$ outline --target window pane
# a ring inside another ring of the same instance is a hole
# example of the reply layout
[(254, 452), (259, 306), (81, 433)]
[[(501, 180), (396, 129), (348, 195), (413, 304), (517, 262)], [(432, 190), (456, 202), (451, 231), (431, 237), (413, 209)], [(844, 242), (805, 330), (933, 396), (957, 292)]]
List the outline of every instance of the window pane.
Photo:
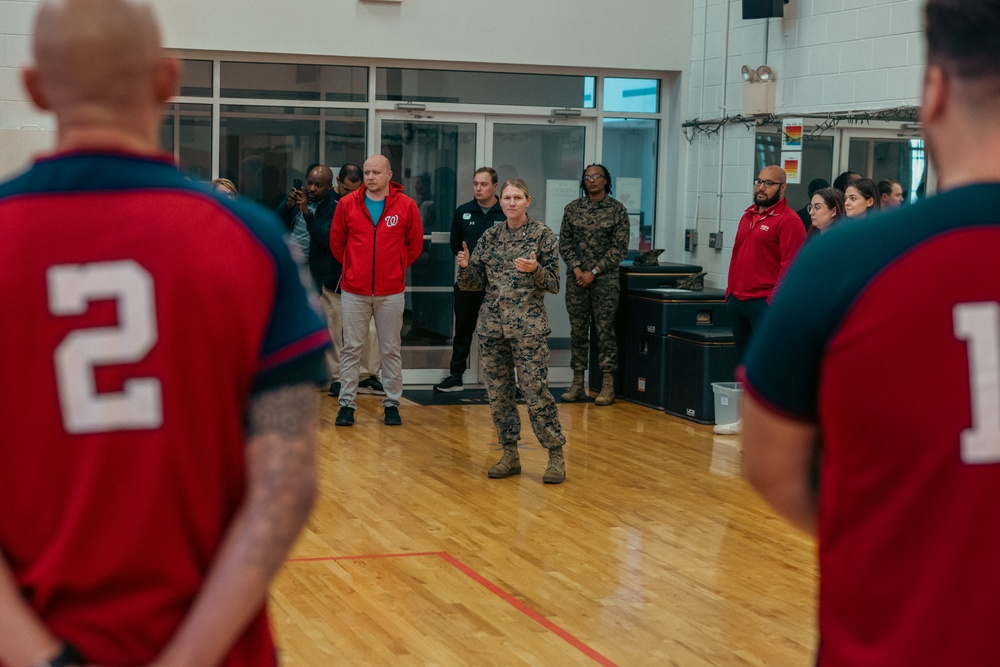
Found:
[(212, 152), (211, 105), (179, 104), (169, 104), (166, 109), (160, 132), (161, 146), (177, 158), (180, 168), (194, 179), (206, 181), (211, 179)]
[[(809, 183), (815, 179), (822, 179), (832, 184), (833, 172), (833, 136), (818, 135), (803, 140), (800, 168), (800, 183), (788, 183), (785, 194), (788, 203), (793, 209), (800, 210), (809, 204)], [(775, 127), (756, 131), (756, 153), (754, 179), (765, 166), (774, 165), (781, 165), (781, 131)], [(752, 202), (753, 183), (746, 183), (746, 206)], [(813, 126), (805, 126), (806, 134)]]
[(595, 77), (586, 77), (584, 84), (584, 108), (596, 108), (596, 99), (595, 95), (596, 81)]
[[(453, 315), (453, 284), (456, 270), (455, 257), (450, 248), (449, 234), (456, 205), (468, 201), (470, 189), (468, 185), (476, 168), (476, 127), (475, 123), (386, 121), (381, 124), (381, 152), (389, 158), (393, 173), (393, 180), (400, 182), (418, 205), (425, 237), (423, 253), (409, 269), (402, 341), (404, 346), (444, 346), (452, 335)], [(411, 350), (404, 355), (404, 360), (415, 358)], [(441, 355), (441, 365), (448, 366), (446, 355)], [(424, 350), (419, 353), (426, 356), (431, 353)], [(464, 186), (459, 193), (459, 182)]]
[(606, 118), (603, 123), (603, 162), (611, 174), (613, 181), (611, 195), (625, 205), (632, 223), (629, 250), (647, 250), (653, 248), (653, 240), (658, 128), (658, 121), (649, 119), (620, 119)]
[(322, 120), (324, 130), (325, 152), (323, 156), (323, 162), (334, 169), (334, 177), (343, 164), (351, 163), (361, 166), (368, 154), (366, 150), (367, 124), (367, 112), (362, 109), (323, 109)]
[(585, 143), (585, 128), (572, 125), (540, 125), (496, 123), (493, 132), (493, 162), (501, 184), (509, 178), (518, 177), (524, 179), (530, 188), (532, 201), (529, 215), (547, 224), (558, 234), (565, 205), (580, 195), (579, 184), (584, 165)]
[(378, 68), (376, 74), (377, 100), (414, 101), (477, 104), (562, 107), (584, 108), (585, 77), (578, 76), (407, 69), (396, 68)]
[(897, 180), (901, 183), (906, 201), (911, 203), (924, 196), (926, 185), (926, 159), (922, 139), (891, 138), (881, 138), (873, 139), (851, 138), (849, 146), (849, 169), (870, 177), (877, 182), (883, 179), (889, 178)]
[(220, 75), (221, 95), (225, 97), (327, 101), (365, 102), (368, 98), (367, 92), (368, 72), (367, 67), (298, 64), (222, 62)]
[(305, 180), (307, 168), (313, 164), (321, 164), (332, 158), (360, 163), (364, 159), (365, 110), (304, 109), (295, 107), (260, 107), (240, 105), (222, 105), (220, 116), (220, 175), (235, 181), (240, 193), (267, 206), (277, 206), (285, 195), (295, 178)]
[(183, 68), (179, 91), (179, 96), (193, 96), (212, 97), (212, 61), (196, 60), (182, 60)]
[(656, 113), (658, 109), (659, 93), (659, 81), (654, 79), (618, 78), (605, 78), (604, 83), (604, 94), (603, 107), (606, 112)]

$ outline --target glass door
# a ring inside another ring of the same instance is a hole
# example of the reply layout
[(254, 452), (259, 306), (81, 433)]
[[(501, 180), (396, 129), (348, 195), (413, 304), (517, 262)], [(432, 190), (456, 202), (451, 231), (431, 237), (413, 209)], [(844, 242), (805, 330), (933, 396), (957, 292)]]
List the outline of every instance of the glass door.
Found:
[[(564, 206), (581, 195), (580, 181), (585, 165), (594, 162), (596, 123), (591, 119), (546, 120), (494, 117), (488, 117), (486, 130), (487, 154), (497, 172), (501, 183), (510, 177), (521, 177), (528, 185), (532, 199), (529, 216), (542, 221), (558, 235)], [(569, 381), (571, 377), (569, 348), (570, 330), (562, 288), (559, 294), (546, 296), (546, 307), (552, 332), (550, 336), (550, 378), (555, 381)], [(561, 289), (566, 281), (566, 265), (561, 263)]]
[[(454, 321), (453, 293), (456, 265), (450, 246), (451, 220), (456, 207), (472, 198), (472, 177), (478, 166), (493, 166), (500, 182), (515, 176), (527, 181), (533, 199), (529, 213), (558, 233), (564, 205), (580, 195), (579, 182), (585, 165), (594, 161), (593, 150), (597, 124), (591, 119), (558, 120), (497, 117), (472, 114), (436, 114), (427, 117), (387, 111), (376, 114), (376, 131), (380, 144), (375, 150), (389, 157), (395, 179), (418, 204), (424, 228), (424, 252), (408, 273), (402, 342), (404, 381), (409, 384), (434, 384), (449, 372)], [(569, 325), (563, 293), (545, 298), (552, 330), (550, 376), (553, 381), (569, 381)], [(465, 382), (479, 383), (478, 352), (474, 343)]]
[[(450, 246), (450, 228), (455, 207), (469, 199), (472, 176), (478, 166), (481, 122), (475, 117), (421, 119), (405, 114), (386, 113), (377, 118), (380, 152), (390, 159), (394, 180), (403, 184), (405, 193), (415, 200), (420, 211), (424, 234), (424, 251), (408, 272), (402, 341), (404, 381), (411, 384), (429, 384), (438, 382), (447, 372), (451, 356), (454, 319), (453, 293), (456, 265)], [(466, 381), (477, 382), (478, 358), (473, 356)]]
[(898, 180), (902, 186), (906, 203), (912, 203), (927, 195), (929, 183), (933, 192), (933, 180), (923, 138), (917, 132), (893, 128), (889, 131), (867, 130), (844, 130), (841, 142), (841, 171), (851, 170), (869, 177), (876, 181), (889, 178)]

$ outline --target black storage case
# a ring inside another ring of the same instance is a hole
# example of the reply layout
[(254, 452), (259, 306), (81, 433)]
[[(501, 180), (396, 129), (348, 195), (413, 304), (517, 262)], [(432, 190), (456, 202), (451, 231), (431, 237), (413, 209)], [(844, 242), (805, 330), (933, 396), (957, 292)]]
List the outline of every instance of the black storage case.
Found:
[(696, 291), (645, 290), (630, 291), (628, 298), (629, 321), (628, 329), (657, 335), (666, 336), (670, 328), (698, 326), (729, 326), (729, 320), (724, 290), (707, 289)]
[(725, 291), (707, 289), (698, 291), (654, 290), (638, 290), (629, 294), (628, 301), (629, 322), (627, 327), (623, 386), (620, 394), (627, 400), (660, 409), (666, 409), (669, 388), (676, 380), (672, 373), (670, 347), (667, 335), (670, 330), (678, 327), (709, 328), (723, 325), (728, 332), (729, 321), (725, 303)]
[(630, 264), (622, 264), (619, 268), (619, 274), (622, 291), (627, 292), (642, 289), (669, 288), (675, 287), (678, 280), (701, 272), (703, 267), (696, 265), (673, 263), (663, 263), (653, 266), (637, 266)]
[(732, 330), (728, 327), (683, 327), (670, 329), (668, 335), (670, 355), (669, 370), (670, 379), (666, 400), (666, 412), (702, 424), (714, 423), (714, 394), (711, 386), (713, 382), (733, 382), (737, 358)]
[[(615, 329), (618, 346), (618, 369), (615, 380), (615, 394), (620, 397), (624, 396), (625, 378), (627, 362), (627, 345), (626, 334), (631, 317), (629, 313), (629, 294), (635, 290), (675, 287), (678, 280), (702, 272), (702, 267), (698, 265), (667, 263), (651, 266), (637, 266), (630, 262), (619, 265), (619, 282), (620, 286), (619, 303), (616, 319)], [(600, 391), (603, 380), (603, 374), (600, 368), (596, 331), (592, 325), (590, 335), (589, 376), (589, 386), (592, 391)]]
[(625, 369), (619, 375), (624, 377), (623, 396), (629, 401), (662, 410), (667, 407), (667, 391), (671, 381), (670, 374), (670, 350), (668, 337), (630, 330), (626, 334), (627, 349)]

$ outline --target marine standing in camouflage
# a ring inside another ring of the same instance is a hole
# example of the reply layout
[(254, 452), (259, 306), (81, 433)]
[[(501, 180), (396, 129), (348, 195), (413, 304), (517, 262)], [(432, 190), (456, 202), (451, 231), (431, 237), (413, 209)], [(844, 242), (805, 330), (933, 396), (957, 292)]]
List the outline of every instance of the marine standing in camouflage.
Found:
[[(514, 445), (520, 438), (520, 421), (515, 398), (515, 367), (526, 403), (532, 428), (541, 445), (547, 449), (560, 448), (565, 444), (555, 402), (548, 388), (549, 351), (547, 338), (550, 332), (544, 301), (545, 293), (558, 293), (560, 280), (556, 237), (548, 226), (529, 217), (523, 226), (511, 230), (507, 224), (499, 224), (491, 228), (480, 238), (466, 268), (459, 268), (458, 285), (463, 290), (486, 290), (486, 295), (481, 308), (477, 327), (482, 368), (486, 381), (492, 414), (501, 445)], [(514, 267), (515, 258), (529, 258), (533, 252), (539, 267), (534, 273), (526, 273)]]
[(582, 373), (588, 368), (590, 324), (592, 319), (597, 332), (600, 370), (606, 375), (613, 376), (617, 370), (617, 347), (614, 326), (619, 297), (618, 266), (624, 259), (628, 249), (630, 233), (630, 222), (624, 205), (611, 197), (610, 175), (602, 165), (590, 165), (585, 171), (580, 185), (587, 195), (571, 202), (565, 207), (559, 235), (560, 253), (572, 275), (567, 276), (566, 305), (571, 327), (571, 364), (575, 378), (579, 375), (582, 390)]

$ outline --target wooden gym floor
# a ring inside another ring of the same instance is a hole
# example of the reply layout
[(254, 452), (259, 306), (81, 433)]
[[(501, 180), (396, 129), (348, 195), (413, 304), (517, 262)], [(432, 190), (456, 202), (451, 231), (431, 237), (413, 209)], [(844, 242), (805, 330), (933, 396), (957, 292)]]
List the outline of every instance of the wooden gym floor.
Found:
[(502, 480), (487, 479), (486, 469), (501, 457), (488, 406), (421, 406), (402, 400), (403, 427), (383, 426), (379, 396), (359, 396), (355, 427), (332, 427), (338, 403), (324, 394), (319, 445), (320, 495), (311, 520), (271, 592), (271, 615), (284, 666), (366, 665), (811, 665), (816, 640), (814, 544), (776, 519), (739, 476), (739, 443), (737, 437), (713, 436), (712, 429), (621, 400), (610, 406), (559, 404), (567, 445), (567, 482), (544, 486), (540, 479), (548, 456), (533, 437), (522, 405), (522, 475)]

